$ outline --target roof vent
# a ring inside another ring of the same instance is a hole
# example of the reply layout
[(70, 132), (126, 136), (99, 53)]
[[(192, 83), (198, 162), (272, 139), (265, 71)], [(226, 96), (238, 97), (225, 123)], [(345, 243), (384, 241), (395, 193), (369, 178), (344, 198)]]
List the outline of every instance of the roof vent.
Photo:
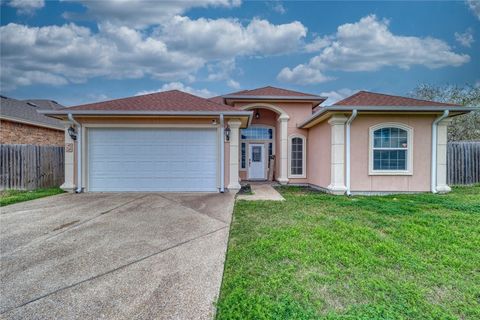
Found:
[(31, 102), (27, 102), (28, 105), (35, 107), (39, 107), (39, 106)]

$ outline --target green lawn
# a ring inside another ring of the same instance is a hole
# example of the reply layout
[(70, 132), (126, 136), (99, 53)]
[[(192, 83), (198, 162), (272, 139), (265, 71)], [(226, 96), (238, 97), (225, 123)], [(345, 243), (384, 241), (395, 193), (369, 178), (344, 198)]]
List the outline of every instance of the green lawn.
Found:
[(258, 202), (236, 201), (225, 269), (217, 314), (217, 319), (476, 319), (480, 319), (480, 186), (456, 188), (448, 195), (425, 194), (365, 197), (340, 197), (323, 194), (296, 187), (286, 187), (279, 189), (287, 201), (281, 202)]
[(65, 192), (59, 188), (49, 188), (47, 189), (39, 189), (31, 191), (8, 190), (4, 191), (0, 191), (0, 206), (4, 206), (16, 203), (35, 199), (58, 194)]

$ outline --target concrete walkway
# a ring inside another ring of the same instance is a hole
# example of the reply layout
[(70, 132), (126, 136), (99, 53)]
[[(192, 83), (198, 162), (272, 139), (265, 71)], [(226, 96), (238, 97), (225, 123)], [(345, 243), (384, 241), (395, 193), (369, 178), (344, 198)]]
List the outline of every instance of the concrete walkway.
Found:
[(275, 190), (271, 184), (263, 183), (265, 184), (250, 184), (253, 195), (237, 195), (237, 199), (241, 200), (254, 201), (284, 201), (285, 199)]

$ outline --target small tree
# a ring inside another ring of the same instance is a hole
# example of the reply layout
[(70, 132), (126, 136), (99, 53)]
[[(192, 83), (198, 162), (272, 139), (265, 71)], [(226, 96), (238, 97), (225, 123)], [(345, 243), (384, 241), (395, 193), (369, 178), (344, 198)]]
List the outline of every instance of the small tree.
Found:
[[(410, 94), (414, 98), (457, 104), (464, 106), (480, 106), (480, 87), (468, 84), (464, 86), (451, 85), (441, 86), (436, 86), (428, 84), (421, 84), (414, 89)], [(448, 130), (448, 137), (449, 141), (469, 140), (480, 140), (480, 111), (474, 111), (467, 114), (454, 117), (452, 122)]]

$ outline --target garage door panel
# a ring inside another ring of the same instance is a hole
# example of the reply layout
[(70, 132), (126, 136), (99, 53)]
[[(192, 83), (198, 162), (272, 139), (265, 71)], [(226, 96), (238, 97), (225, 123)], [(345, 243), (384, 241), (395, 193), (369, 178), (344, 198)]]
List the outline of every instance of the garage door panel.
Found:
[(88, 133), (89, 185), (89, 191), (217, 191), (217, 137), (215, 129), (124, 129), (91, 128)]

